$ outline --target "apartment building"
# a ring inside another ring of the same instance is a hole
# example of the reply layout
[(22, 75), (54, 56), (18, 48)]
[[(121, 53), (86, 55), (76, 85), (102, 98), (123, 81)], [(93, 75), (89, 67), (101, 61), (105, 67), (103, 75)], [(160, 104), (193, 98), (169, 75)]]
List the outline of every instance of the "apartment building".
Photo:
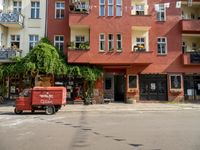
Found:
[[(0, 6), (1, 4), (0, 21), (0, 41), (1, 53), (0, 58), (1, 56), (0, 62), (5, 62), (10, 60), (8, 58), (12, 57), (14, 55), (21, 56), (25, 56), (37, 43), (40, 39), (41, 38), (45, 36), (46, 22), (45, 23), (46, 13), (46, 1), (44, 0), (2, 0)], [(12, 56), (9, 55), (11, 54)]]
[[(135, 99), (138, 101), (143, 100), (174, 101), (189, 100), (200, 101), (200, 10), (200, 0), (194, 0), (193, 1), (183, 0), (178, 1), (172, 0), (74, 0), (64, 1), (50, 0), (48, 7), (48, 36), (54, 43), (58, 47), (67, 54), (67, 59), (68, 63), (77, 64), (94, 65), (103, 67), (104, 71), (103, 76), (96, 84), (94, 91), (94, 96), (97, 97), (97, 102), (101, 103), (106, 98), (115, 101), (120, 101), (124, 102)], [(66, 79), (66, 84), (70, 87), (68, 92), (72, 92), (73, 82), (69, 81), (70, 85)], [(81, 85), (77, 83), (76, 86)]]
[[(10, 58), (17, 56), (21, 57), (26, 55), (38, 42), (41, 38), (45, 36), (46, 30), (46, 0), (2, 0), (0, 3), (0, 63), (11, 63), (12, 61)], [(6, 85), (9, 90), (9, 94), (6, 96), (12, 99), (17, 97), (19, 93), (19, 87), (24, 88), (29, 87), (30, 81), (29, 77), (23, 76), (25, 77), (17, 77), (7, 78), (6, 81), (2, 81), (1, 85)]]

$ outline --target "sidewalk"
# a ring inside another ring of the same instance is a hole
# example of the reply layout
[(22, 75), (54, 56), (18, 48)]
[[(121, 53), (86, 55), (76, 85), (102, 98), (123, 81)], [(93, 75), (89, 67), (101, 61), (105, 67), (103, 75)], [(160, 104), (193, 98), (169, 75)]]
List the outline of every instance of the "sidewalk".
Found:
[[(191, 110), (200, 110), (200, 104), (184, 103), (177, 103), (173, 104), (163, 103), (138, 103), (134, 104), (116, 103), (111, 103), (107, 104), (103, 104), (87, 105), (67, 105), (64, 107), (62, 107), (60, 111), (65, 112), (72, 112), (91, 111), (102, 111), (100, 112), (109, 111), (172, 111)], [(10, 102), (6, 104), (0, 104), (0, 112), (13, 112), (14, 109), (13, 104), (14, 106), (14, 102)]]

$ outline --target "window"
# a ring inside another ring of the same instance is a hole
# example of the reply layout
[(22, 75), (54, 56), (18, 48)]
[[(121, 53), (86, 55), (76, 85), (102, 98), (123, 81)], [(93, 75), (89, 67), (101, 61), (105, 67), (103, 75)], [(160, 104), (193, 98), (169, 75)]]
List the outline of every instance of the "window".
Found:
[(76, 36), (75, 39), (75, 47), (79, 49), (81, 44), (84, 43), (85, 43), (85, 37), (83, 36)]
[(56, 8), (55, 12), (56, 14), (55, 15), (56, 19), (63, 19), (64, 17), (65, 3), (63, 2), (56, 2), (56, 5), (55, 10)]
[(134, 46), (134, 49), (137, 51), (145, 51), (145, 38), (143, 37), (139, 37), (137, 38), (136, 39), (136, 46)]
[(105, 0), (99, 0), (99, 4), (100, 2), (99, 7), (99, 16), (105, 16)]
[(31, 19), (38, 19), (40, 15), (40, 2), (31, 2)]
[(108, 49), (109, 51), (113, 51), (114, 49), (114, 38), (113, 34), (108, 34)]
[(122, 0), (116, 0), (116, 16), (122, 16)]
[(16, 48), (20, 48), (20, 35), (11, 35), (11, 41), (10, 39), (11, 43), (11, 47), (15, 49)]
[(187, 51), (187, 43), (186, 42), (182, 42), (182, 51), (183, 53)]
[(136, 10), (135, 14), (138, 15), (144, 15), (145, 7), (144, 9), (144, 4), (140, 4), (135, 6), (135, 12)]
[(165, 9), (164, 4), (160, 4), (158, 5), (157, 16), (157, 20), (160, 21), (165, 21), (166, 19), (166, 7)]
[(181, 79), (182, 81), (181, 75), (170, 75), (170, 86), (171, 84), (170, 89), (181, 89)]
[(113, 16), (114, 14), (114, 5), (113, 7), (114, 3), (113, 0), (108, 0), (108, 16)]
[(167, 54), (167, 47), (166, 40), (167, 42), (166, 37), (159, 37), (157, 40), (157, 50), (158, 54), (164, 55), (162, 54)]
[(39, 41), (39, 36), (37, 35), (29, 35), (29, 50), (33, 49), (37, 44)]
[(128, 88), (137, 88), (137, 76), (135, 75), (129, 75), (128, 78)]
[(100, 34), (99, 37), (99, 49), (100, 51), (104, 51), (105, 49), (105, 34)]
[(193, 51), (197, 50), (197, 44), (196, 43), (192, 43), (192, 50), (195, 50)]
[(18, 12), (21, 13), (22, 5), (21, 1), (13, 1), (13, 10), (14, 12)]
[(117, 35), (117, 51), (122, 51), (122, 36), (119, 32)]
[(62, 35), (57, 35), (59, 36), (55, 36), (54, 39), (54, 46), (58, 48), (61, 52), (64, 52), (64, 36)]

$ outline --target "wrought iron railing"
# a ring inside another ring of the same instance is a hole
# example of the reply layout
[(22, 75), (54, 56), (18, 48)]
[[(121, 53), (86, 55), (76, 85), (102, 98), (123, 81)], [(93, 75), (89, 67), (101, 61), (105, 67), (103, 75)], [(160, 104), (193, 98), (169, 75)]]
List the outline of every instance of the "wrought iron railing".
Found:
[(89, 5), (84, 2), (72, 2), (69, 4), (69, 8), (71, 12), (80, 13), (89, 13)]
[(23, 26), (24, 19), (23, 15), (17, 12), (1, 12), (0, 15), (0, 23), (4, 24), (7, 23), (17, 23)]
[(5, 59), (10, 59), (17, 56), (21, 56), (22, 51), (17, 49), (7, 48), (1, 47), (0, 50), (0, 60)]

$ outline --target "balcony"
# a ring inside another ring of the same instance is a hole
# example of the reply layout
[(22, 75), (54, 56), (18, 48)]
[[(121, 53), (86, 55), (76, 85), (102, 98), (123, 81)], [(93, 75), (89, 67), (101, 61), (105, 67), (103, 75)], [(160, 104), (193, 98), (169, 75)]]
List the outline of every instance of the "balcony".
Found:
[(140, 53), (134, 52), (118, 52), (115, 50), (112, 52), (106, 51), (108, 52), (103, 52), (93, 51), (91, 48), (90, 51), (83, 51), (72, 50), (68, 51), (68, 62), (71, 63), (81, 63), (92, 64), (111, 65), (120, 65), (118, 64), (124, 65), (128, 65), (132, 64), (139, 65), (148, 65), (152, 63), (153, 63), (153, 55), (152, 51)]
[(14, 28), (23, 28), (24, 19), (23, 15), (20, 14), (16, 12), (1, 12), (0, 15), (0, 24), (1, 24), (7, 27)]
[(184, 53), (183, 56), (183, 61), (184, 65), (200, 65), (200, 52), (192, 52), (190, 53)]
[(197, 20), (191, 19), (189, 20), (182, 20), (182, 32), (187, 33), (194, 33), (199, 34), (200, 32), (200, 20)]
[(85, 1), (81, 0), (77, 1), (71, 0), (70, 4), (69, 5), (70, 14), (71, 13), (84, 14), (88, 14), (89, 12), (89, 0), (83, 0)]
[(68, 50), (89, 50), (90, 48), (90, 42), (88, 41), (80, 43), (77, 44), (76, 42), (70, 42), (68, 45)]
[(1, 47), (0, 50), (0, 60), (1, 64), (3, 62), (11, 62), (12, 60), (10, 59), (17, 56), (21, 56), (22, 51), (21, 50), (9, 48), (5, 48)]

